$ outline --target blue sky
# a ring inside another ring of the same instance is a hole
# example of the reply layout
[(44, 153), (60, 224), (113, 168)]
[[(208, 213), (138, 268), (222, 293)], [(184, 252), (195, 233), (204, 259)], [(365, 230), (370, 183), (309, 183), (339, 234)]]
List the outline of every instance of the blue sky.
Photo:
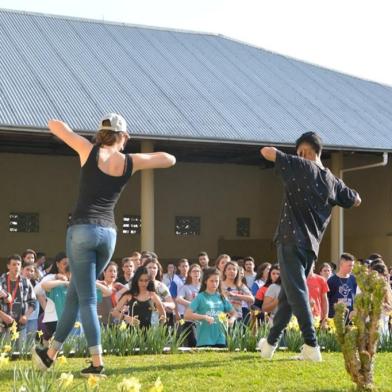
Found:
[(329, 68), (392, 86), (392, 58), (390, 41), (392, 36), (392, 24), (389, 19), (392, 14), (392, 2), (388, 0), (209, 0), (74, 0), (0, 0), (0, 8), (5, 8), (123, 22), (128, 23), (218, 33), (276, 52), (287, 55)]

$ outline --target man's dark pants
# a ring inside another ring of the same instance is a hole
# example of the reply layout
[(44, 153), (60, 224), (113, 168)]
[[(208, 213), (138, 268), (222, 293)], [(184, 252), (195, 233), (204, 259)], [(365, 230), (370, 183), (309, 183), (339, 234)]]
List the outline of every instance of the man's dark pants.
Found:
[(306, 278), (316, 257), (312, 251), (298, 247), (294, 244), (284, 244), (278, 243), (277, 248), (278, 262), (280, 266), (281, 286), (281, 290), (278, 300), (278, 309), (273, 320), (273, 326), (271, 329), (267, 340), (270, 345), (276, 345), (293, 314), (295, 315), (298, 321), (305, 343), (310, 346), (317, 347), (317, 340), (308, 297), (308, 291)]

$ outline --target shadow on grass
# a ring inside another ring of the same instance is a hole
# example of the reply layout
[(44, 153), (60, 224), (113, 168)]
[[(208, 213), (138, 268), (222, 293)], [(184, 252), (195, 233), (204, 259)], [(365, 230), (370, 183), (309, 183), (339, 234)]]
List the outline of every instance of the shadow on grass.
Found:
[(244, 356), (236, 358), (230, 358), (226, 360), (212, 361), (205, 360), (203, 361), (174, 364), (167, 363), (165, 364), (159, 364), (151, 363), (151, 365), (146, 366), (142, 366), (132, 367), (132, 363), (128, 366), (124, 368), (110, 368), (110, 361), (106, 365), (108, 375), (124, 374), (125, 372), (127, 375), (130, 369), (134, 373), (141, 373), (149, 370), (160, 371), (168, 371), (184, 369), (205, 368), (209, 368), (220, 367), (224, 365), (234, 361), (241, 362), (246, 362), (255, 358), (254, 356), (248, 355), (244, 357)]
[[(354, 387), (349, 387), (351, 388), (337, 388), (319, 389), (314, 392), (355, 392), (358, 390)], [(377, 389), (374, 391), (377, 392)], [(310, 389), (309, 392), (311, 392)]]
[(259, 360), (260, 364), (266, 363), (270, 364), (274, 362), (297, 362), (299, 361), (288, 358), (281, 358), (277, 359), (272, 362), (263, 361), (258, 355), (252, 354), (244, 355), (238, 357), (230, 358), (223, 360), (215, 360), (211, 361), (207, 360), (195, 362), (195, 361), (176, 364), (164, 363), (151, 363), (151, 365), (133, 367), (131, 362), (128, 366), (117, 368), (111, 368), (109, 361), (106, 365), (107, 373), (109, 375), (115, 375), (128, 374), (130, 370), (133, 374), (145, 372), (149, 370), (160, 371), (169, 371), (185, 369), (196, 369), (194, 368), (203, 369), (221, 367), (234, 362), (254, 362), (255, 359)]

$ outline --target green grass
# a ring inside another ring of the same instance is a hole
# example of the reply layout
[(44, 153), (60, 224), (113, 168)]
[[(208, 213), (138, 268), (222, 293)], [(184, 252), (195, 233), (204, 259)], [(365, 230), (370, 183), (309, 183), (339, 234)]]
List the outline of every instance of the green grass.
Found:
[[(101, 382), (99, 391), (117, 392), (117, 385), (125, 377), (137, 377), (142, 385), (142, 392), (147, 391), (159, 376), (164, 386), (164, 391), (188, 392), (209, 392), (242, 391), (246, 392), (277, 391), (285, 392), (292, 391), (308, 392), (315, 391), (333, 392), (354, 390), (353, 385), (345, 371), (342, 354), (338, 353), (323, 353), (324, 363), (310, 363), (291, 360), (293, 354), (280, 352), (276, 354), (273, 361), (262, 361), (257, 353), (202, 352), (194, 353), (131, 356), (125, 357), (110, 356), (105, 358), (108, 379)], [(392, 373), (391, 369), (392, 353), (381, 353), (376, 356), (375, 379), (377, 391), (392, 391)], [(14, 366), (31, 367), (30, 361), (12, 361), (4, 368), (0, 370), (0, 392), (12, 391), (14, 372)], [(85, 359), (68, 359), (67, 364), (55, 366), (59, 376), (63, 372), (72, 372), (75, 376), (75, 384), (79, 384), (78, 388), (72, 387), (73, 392), (86, 390), (81, 385), (81, 378), (77, 375), (81, 368), (85, 366)]]

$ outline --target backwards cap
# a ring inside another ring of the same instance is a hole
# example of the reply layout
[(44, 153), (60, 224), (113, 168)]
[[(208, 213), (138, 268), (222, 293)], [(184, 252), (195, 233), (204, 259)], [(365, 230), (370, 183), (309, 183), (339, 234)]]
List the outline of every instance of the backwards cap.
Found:
[[(116, 113), (109, 113), (102, 118), (99, 126), (98, 131), (103, 130), (109, 130), (115, 132), (123, 132), (127, 134), (129, 134), (128, 130), (127, 132), (127, 127), (125, 119), (120, 115)], [(104, 125), (102, 124), (107, 121), (110, 122), (110, 125)]]

